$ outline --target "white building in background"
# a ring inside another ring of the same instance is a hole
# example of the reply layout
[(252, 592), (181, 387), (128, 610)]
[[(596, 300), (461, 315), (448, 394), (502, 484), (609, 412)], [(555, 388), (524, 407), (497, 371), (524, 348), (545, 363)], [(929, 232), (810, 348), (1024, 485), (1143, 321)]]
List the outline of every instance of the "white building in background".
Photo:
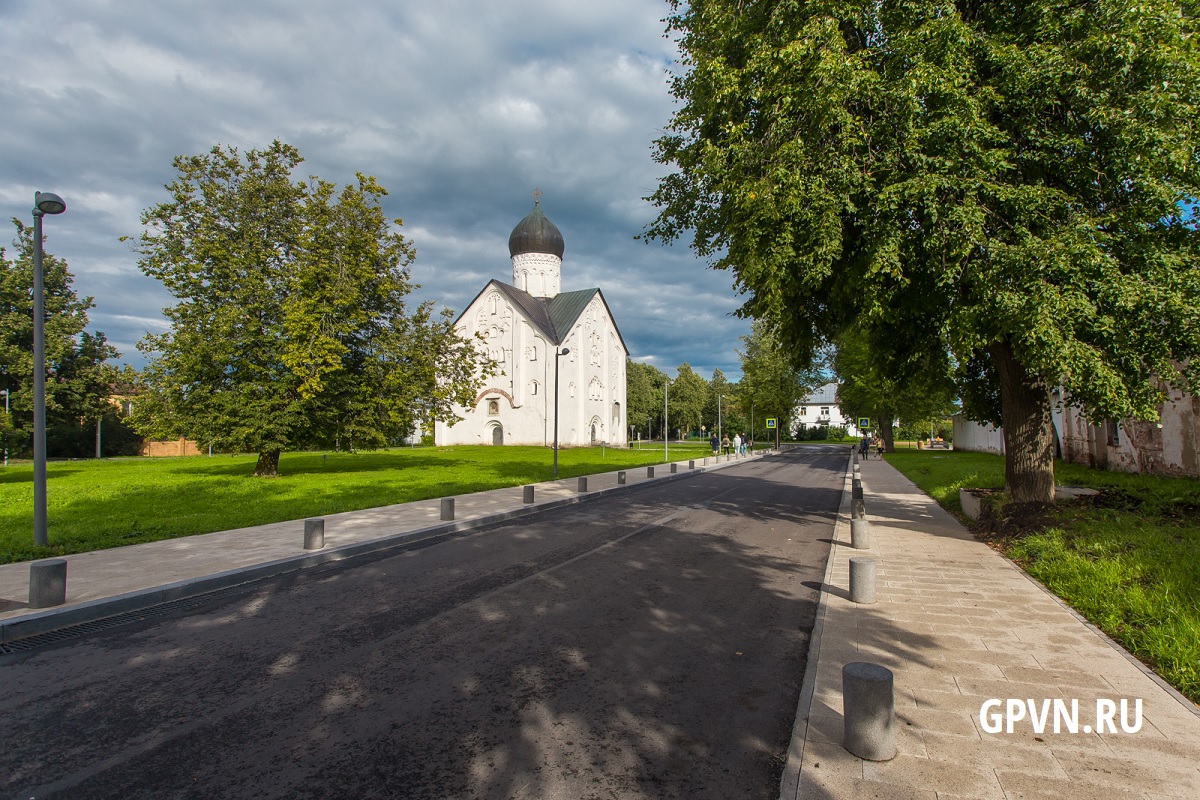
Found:
[[(558, 435), (559, 445), (576, 446), (600, 443), (623, 446), (627, 443), (626, 410), (626, 362), (628, 351), (599, 287), (560, 293), (562, 257), (566, 247), (559, 229), (543, 214), (536, 200), (534, 209), (513, 229), (508, 242), (513, 276), (512, 285), (492, 279), (462, 313), (454, 325), (463, 335), (483, 334), (487, 353), (498, 363), (498, 371), (487, 378), (473, 405), (454, 409), (461, 420), (452, 426), (441, 422), (435, 424), (435, 444), (552, 445), (554, 438), (555, 361), (559, 370)], [(569, 353), (555, 359), (565, 347)]]
[[(1167, 398), (1159, 407), (1160, 422), (1148, 422), (1131, 419), (1119, 420), (1101, 420), (1094, 424), (1075, 406), (1061, 402), (1062, 392), (1056, 389), (1054, 393), (1055, 406), (1052, 415), (1057, 456), (1067, 461), (1115, 471), (1200, 478), (1200, 397), (1186, 394), (1177, 389), (1169, 389)], [(1004, 454), (1003, 428), (981, 425), (959, 414), (953, 416), (955, 450), (969, 450)]]
[(845, 427), (849, 436), (859, 436), (856, 420), (848, 418), (842, 413), (837, 400), (837, 383), (830, 382), (819, 387), (803, 399), (797, 406), (793, 422), (795, 428), (803, 427), (808, 428), (823, 426), (836, 427)]

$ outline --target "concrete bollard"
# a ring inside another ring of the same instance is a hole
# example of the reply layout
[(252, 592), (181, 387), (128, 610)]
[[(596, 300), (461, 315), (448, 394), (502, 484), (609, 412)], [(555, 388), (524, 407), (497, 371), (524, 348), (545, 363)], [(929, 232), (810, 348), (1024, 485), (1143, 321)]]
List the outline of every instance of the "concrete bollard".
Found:
[(647, 467), (647, 477), (652, 479), (655, 475), (655, 468), (652, 466)]
[(588, 491), (587, 484), (587, 476), (582, 476), (578, 478), (578, 482), (577, 491), (580, 493), (585, 493)]
[(454, 520), (455, 516), (455, 503), (454, 498), (441, 498), (441, 520), (447, 521)]
[(864, 519), (851, 519), (851, 533), (852, 547), (855, 549), (865, 550), (870, 548), (870, 538), (869, 523)]
[(860, 604), (871, 604), (876, 602), (876, 563), (874, 559), (862, 557), (853, 557), (849, 559), (850, 597), (852, 602)]
[(523, 487), (523, 503), (528, 504), (535, 502), (535, 487), (532, 485), (527, 485)]
[(626, 485), (627, 481), (626, 471), (619, 471), (617, 474), (617, 481), (618, 485)]
[(678, 470), (678, 465), (675, 463), (671, 463), (670, 466), (670, 473), (672, 474), (676, 474)]
[(869, 761), (884, 761), (892, 759), (896, 755), (895, 736), (894, 677), (892, 672), (883, 666), (866, 662), (851, 662), (842, 668), (843, 688), (844, 748), (854, 755)]
[(709, 465), (710, 457), (704, 457), (703, 462), (704, 467)]
[(304, 520), (304, 529), (303, 550), (318, 550), (324, 547), (324, 518), (312, 518)]
[(693, 471), (696, 467), (695, 466), (695, 461), (693, 460), (689, 460), (689, 465), (688, 469)]
[(63, 559), (47, 559), (30, 564), (28, 606), (34, 609), (47, 608), (64, 604), (66, 597), (66, 583), (67, 561)]

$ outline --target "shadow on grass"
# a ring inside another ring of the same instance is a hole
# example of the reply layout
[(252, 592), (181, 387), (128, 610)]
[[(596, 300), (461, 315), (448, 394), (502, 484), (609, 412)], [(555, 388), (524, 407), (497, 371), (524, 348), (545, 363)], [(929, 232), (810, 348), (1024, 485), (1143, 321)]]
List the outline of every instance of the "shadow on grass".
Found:
[[(13, 467), (4, 468), (0, 466), (0, 485), (7, 484), (19, 484), (26, 483), (33, 484), (33, 472), (32, 467), (24, 469)], [(54, 465), (47, 470), (47, 483), (75, 476), (79, 473), (84, 472), (82, 468), (65, 467), (58, 465)]]

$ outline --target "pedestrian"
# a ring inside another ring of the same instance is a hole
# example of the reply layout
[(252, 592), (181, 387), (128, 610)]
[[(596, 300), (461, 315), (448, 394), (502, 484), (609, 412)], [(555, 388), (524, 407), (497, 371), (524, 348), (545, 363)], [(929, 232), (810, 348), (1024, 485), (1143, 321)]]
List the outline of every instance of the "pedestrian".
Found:
[(713, 456), (719, 455), (718, 454), (719, 441), (716, 433), (713, 433), (710, 438), (710, 444)]
[(747, 444), (749, 453), (753, 454), (754, 443), (753, 440), (749, 440)]
[(735, 434), (733, 441), (733, 448), (734, 454), (739, 456), (743, 453), (741, 453), (742, 440), (739, 434)]
[(876, 447), (877, 457), (881, 459), (884, 453), (884, 443), (882, 439), (876, 436), (875, 443)]
[(859, 445), (859, 452), (860, 456), (864, 461), (869, 459), (870, 436), (863, 436)]
[(728, 435), (724, 435), (722, 439), (721, 444), (722, 448), (725, 455), (729, 455), (730, 451), (731, 443)]

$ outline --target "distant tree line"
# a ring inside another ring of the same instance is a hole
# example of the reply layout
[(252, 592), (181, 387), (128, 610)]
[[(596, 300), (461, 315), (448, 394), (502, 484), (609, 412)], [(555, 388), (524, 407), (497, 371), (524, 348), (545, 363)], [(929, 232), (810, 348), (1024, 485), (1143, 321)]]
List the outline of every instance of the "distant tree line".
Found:
[[(141, 438), (128, 426), (112, 398), (135, 379), (131, 371), (110, 363), (121, 356), (100, 331), (88, 331), (88, 311), (94, 307), (93, 297), (78, 297), (73, 287), (73, 278), (65, 261), (44, 250), (43, 257), (46, 425), (47, 455), (52, 458), (74, 458), (95, 456), (98, 426), (103, 456), (137, 454)], [(7, 398), (8, 413), (0, 416), (0, 446), (13, 458), (31, 458), (33, 435), (33, 229), (14, 217), (16, 233), (11, 254), (0, 246), (0, 394)]]

